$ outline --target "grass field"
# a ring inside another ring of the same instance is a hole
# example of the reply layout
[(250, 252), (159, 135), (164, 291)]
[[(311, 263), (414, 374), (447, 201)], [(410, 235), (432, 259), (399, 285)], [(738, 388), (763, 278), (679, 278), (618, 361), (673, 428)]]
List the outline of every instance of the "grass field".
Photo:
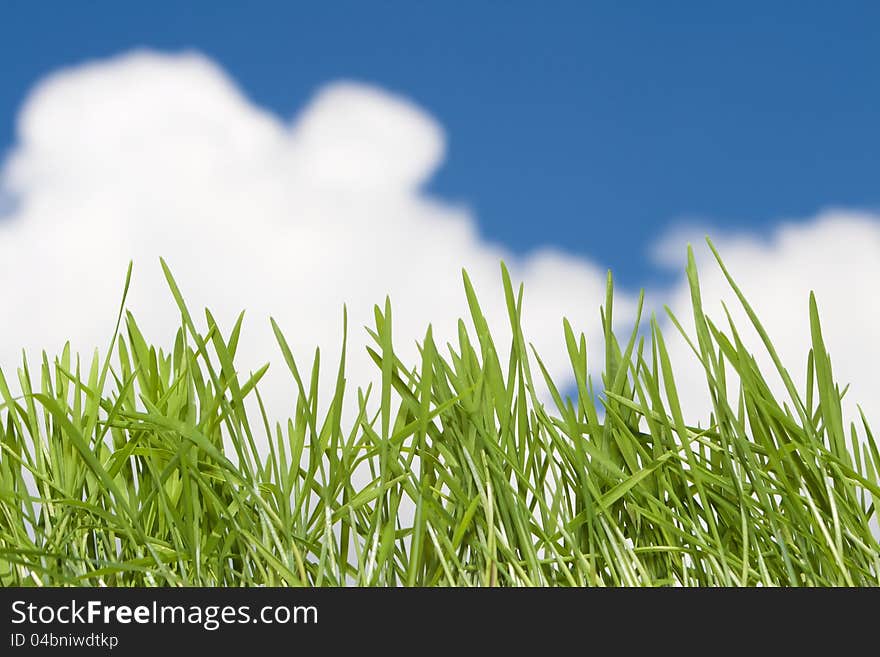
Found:
[[(221, 585), (398, 585), (441, 586), (600, 585), (880, 585), (880, 548), (875, 533), (880, 486), (880, 455), (866, 419), (847, 427), (812, 297), (809, 318), (812, 340), (805, 390), (796, 388), (753, 312), (728, 276), (778, 370), (761, 373), (733, 325), (717, 326), (703, 314), (693, 255), (688, 265), (696, 332), (690, 338), (715, 410), (709, 423), (684, 418), (676, 391), (675, 370), (655, 319), (622, 338), (611, 332), (613, 300), (611, 281), (601, 317), (605, 331), (605, 364), (601, 382), (588, 376), (585, 339), (563, 326), (578, 394), (561, 395), (520, 329), (522, 293), (502, 270), (513, 343), (497, 349), (466, 275), (463, 282), (472, 315), (452, 346), (436, 344), (428, 327), (416, 362), (403, 363), (394, 355), (392, 306), (377, 307), (368, 349), (382, 378), (375, 388), (362, 389), (345, 377), (344, 353), (330, 397), (318, 400), (318, 366), (295, 360), (280, 329), (273, 324), (281, 352), (299, 391), (292, 419), (269, 418), (261, 411), (258, 383), (266, 368), (246, 377), (233, 366), (242, 320), (224, 335), (206, 312), (207, 331), (199, 331), (167, 266), (164, 271), (183, 318), (175, 343), (162, 348), (146, 344), (132, 315), (121, 312), (113, 345), (105, 357), (82, 363), (68, 348), (57, 359), (23, 364), (17, 375), (0, 372), (0, 585)], [(767, 380), (781, 376), (789, 395), (774, 398)], [(539, 389), (549, 388), (553, 404), (544, 404)], [(266, 359), (277, 353), (276, 345), (266, 345)]]

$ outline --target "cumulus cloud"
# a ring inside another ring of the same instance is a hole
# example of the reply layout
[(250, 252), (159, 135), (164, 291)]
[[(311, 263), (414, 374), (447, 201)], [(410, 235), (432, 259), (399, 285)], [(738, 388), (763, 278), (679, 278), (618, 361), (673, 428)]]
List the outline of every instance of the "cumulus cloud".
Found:
[[(150, 339), (167, 345), (180, 320), (157, 263), (160, 255), (169, 262), (194, 311), (208, 305), (227, 329), (242, 308), (248, 310), (238, 364), (246, 371), (272, 361), (263, 389), (275, 414), (289, 413), (294, 392), (267, 322), (271, 313), (284, 329), (300, 362), (309, 363), (315, 345), (322, 346), (323, 363), (333, 362), (341, 337), (343, 303), (348, 304), (351, 346), (363, 345), (374, 305), (390, 295), (395, 311), (396, 343), (404, 358), (412, 358), (429, 322), (440, 342), (454, 340), (456, 319), (468, 314), (459, 276), (463, 266), (471, 275), (491, 324), (504, 338), (507, 317), (500, 288), (499, 261), (503, 259), (526, 288), (524, 326), (554, 376), (565, 383), (569, 371), (560, 330), (563, 315), (587, 335), (593, 369), (603, 365), (598, 309), (604, 298), (604, 272), (595, 263), (546, 248), (520, 258), (480, 238), (468, 208), (426, 195), (422, 187), (442, 162), (446, 140), (437, 121), (411, 101), (359, 83), (339, 82), (320, 89), (296, 117), (281, 118), (253, 104), (217, 66), (202, 55), (139, 52), (63, 70), (43, 80), (26, 99), (19, 116), (17, 142), (0, 171), (0, 280), (5, 313), (0, 324), (0, 365), (8, 374), (17, 366), (23, 346), (34, 358), (42, 348), (57, 353), (68, 338), (81, 353), (108, 344), (127, 264), (134, 260), (134, 280), (128, 304)], [(801, 384), (808, 343), (807, 302), (809, 290), (816, 291), (837, 376), (853, 385), (851, 397), (878, 411), (880, 344), (875, 336), (880, 314), (880, 217), (836, 210), (811, 220), (780, 226), (768, 239), (747, 234), (714, 236), (724, 258), (766, 325), (795, 379)], [(666, 326), (686, 407), (705, 416), (709, 406), (695, 361)], [(698, 247), (706, 308), (720, 323), (722, 298), (745, 327), (744, 318), (717, 268)], [(655, 248), (660, 265), (682, 267), (686, 239), (702, 244), (701, 234), (675, 232)], [(655, 307), (667, 301), (681, 319), (690, 318), (684, 280), (667, 290), (652, 290), (648, 301)], [(359, 384), (373, 379), (376, 370), (361, 348), (349, 353), (349, 380)], [(618, 291), (614, 314), (624, 331), (634, 315), (634, 295)], [(744, 330), (748, 346), (761, 351), (756, 335)]]
[[(563, 314), (598, 344), (598, 309), (604, 295), (604, 274), (595, 264), (547, 249), (519, 258), (479, 238), (469, 209), (426, 195), (421, 188), (443, 160), (445, 138), (438, 122), (411, 101), (362, 84), (343, 82), (326, 86), (290, 121), (256, 107), (214, 63), (199, 54), (168, 55), (139, 52), (62, 71), (39, 83), (25, 103), (19, 116), (17, 141), (0, 174), (0, 187), (17, 202), (0, 224), (0, 278), (8, 312), (0, 326), (0, 363), (7, 372), (15, 368), (22, 346), (35, 355), (43, 348), (56, 353), (68, 338), (81, 353), (108, 344), (128, 260), (136, 263), (129, 304), (150, 339), (167, 345), (180, 319), (158, 266), (159, 255), (167, 260), (194, 311), (207, 305), (228, 329), (240, 309), (248, 310), (239, 361), (243, 370), (273, 361), (264, 389), (275, 412), (288, 413), (294, 392), (269, 328), (268, 315), (276, 317), (301, 362), (309, 363), (315, 345), (321, 345), (325, 364), (336, 354), (341, 337), (343, 303), (348, 305), (352, 343), (364, 344), (374, 305), (390, 295), (395, 312), (396, 344), (410, 358), (430, 321), (439, 340), (454, 339), (456, 318), (468, 316), (459, 270), (468, 269), (489, 318), (503, 336), (507, 318), (500, 287), (499, 260), (506, 260), (515, 279), (525, 282), (525, 327), (555, 376), (566, 377), (567, 361), (560, 336)], [(360, 348), (350, 350), (349, 379), (357, 383), (373, 380), (375, 367)], [(632, 300), (623, 294), (615, 308), (624, 323), (633, 314)], [(601, 364), (602, 349), (595, 349), (594, 363)]]
[[(831, 355), (834, 376), (842, 385), (851, 384), (843, 408), (849, 419), (857, 419), (856, 403), (860, 404), (871, 419), (880, 416), (880, 342), (877, 338), (880, 320), (880, 217), (871, 213), (831, 209), (810, 220), (779, 224), (767, 238), (746, 234), (713, 233), (713, 243), (766, 329), (781, 359), (803, 397), (805, 388), (807, 355), (811, 346), (809, 322), (809, 292), (816, 294), (825, 344)], [(674, 231), (656, 247), (655, 255), (659, 263), (680, 268), (686, 259), (685, 242), (694, 243), (705, 310), (720, 328), (728, 329), (722, 303), (727, 306), (746, 346), (755, 354), (773, 392), (785, 398), (785, 389), (764, 346), (704, 242), (703, 232), (692, 228), (683, 232)], [(670, 339), (670, 356), (680, 367), (677, 380), (688, 411), (706, 418), (711, 408), (700, 368), (683, 339)], [(684, 280), (668, 295), (668, 304), (690, 334), (694, 335), (689, 288)], [(667, 322), (666, 335), (678, 334)]]

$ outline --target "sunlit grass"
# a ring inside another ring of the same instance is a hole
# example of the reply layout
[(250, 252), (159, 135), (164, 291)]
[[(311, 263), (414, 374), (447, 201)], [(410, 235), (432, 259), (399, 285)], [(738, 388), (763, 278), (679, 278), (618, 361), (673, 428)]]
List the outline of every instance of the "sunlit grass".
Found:
[(164, 271), (184, 321), (168, 350), (148, 345), (131, 314), (121, 314), (112, 349), (84, 367), (68, 347), (56, 360), (22, 364), (14, 387), (0, 371), (0, 584), (5, 585), (766, 585), (877, 585), (880, 581), (880, 546), (872, 532), (880, 490), (880, 456), (866, 420), (847, 427), (812, 297), (809, 318), (812, 340), (805, 390), (797, 390), (748, 304), (735, 288), (788, 390), (787, 398), (776, 398), (733, 324), (720, 328), (703, 314), (693, 256), (688, 269), (696, 330), (690, 339), (715, 407), (709, 426), (683, 416), (663, 335), (654, 319), (621, 340), (612, 333), (612, 281), (602, 313), (606, 353), (601, 385), (589, 377), (585, 339), (564, 322), (564, 337), (578, 391), (574, 397), (562, 396), (521, 330), (522, 293), (501, 268), (513, 343), (497, 350), (466, 274), (463, 283), (472, 316), (460, 325), (457, 345), (437, 345), (427, 327), (417, 363), (402, 363), (394, 353), (391, 304), (376, 308), (369, 351), (381, 376), (379, 387), (363, 389), (345, 377), (345, 347), (330, 396), (318, 400), (319, 362), (303, 370), (274, 322), (277, 343), (298, 390), (292, 419), (267, 418), (257, 388), (265, 368), (245, 377), (233, 367), (242, 317), (226, 336), (206, 312), (207, 330), (200, 333), (167, 266)]

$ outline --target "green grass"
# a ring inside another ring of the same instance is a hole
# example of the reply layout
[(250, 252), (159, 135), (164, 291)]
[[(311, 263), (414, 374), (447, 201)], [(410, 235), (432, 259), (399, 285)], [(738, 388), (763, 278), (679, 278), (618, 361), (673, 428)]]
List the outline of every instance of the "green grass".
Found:
[[(866, 420), (846, 427), (814, 300), (809, 300), (812, 347), (806, 364), (807, 388), (798, 390), (776, 356), (772, 343), (728, 276), (779, 371), (762, 373), (732, 324), (719, 327), (703, 314), (693, 256), (688, 265), (696, 332), (690, 338), (714, 405), (711, 421), (684, 418), (676, 391), (675, 373), (655, 318), (620, 340), (612, 331), (612, 280), (602, 312), (606, 353), (601, 385), (589, 377), (585, 341), (564, 322), (564, 337), (577, 387), (576, 398), (561, 395), (521, 331), (522, 288), (516, 289), (501, 267), (513, 339), (498, 350), (466, 274), (463, 282), (472, 317), (460, 323), (457, 345), (436, 345), (428, 327), (415, 363), (402, 363), (394, 353), (392, 306), (376, 307), (369, 352), (382, 378), (376, 388), (361, 389), (346, 379), (344, 352), (330, 396), (318, 400), (319, 359), (304, 370), (273, 322), (278, 344), (298, 390), (291, 419), (266, 418), (257, 385), (266, 368), (245, 377), (233, 367), (242, 319), (225, 335), (206, 311), (206, 330), (200, 332), (166, 266), (167, 281), (181, 311), (182, 327), (168, 351), (147, 344), (132, 315), (121, 312), (110, 351), (85, 365), (67, 347), (57, 359), (23, 364), (14, 385), (0, 372), (0, 585), (15, 585), (442, 585), (764, 585), (877, 585), (880, 581), (880, 546), (872, 530), (880, 497), (880, 456)], [(771, 394), (767, 376), (782, 377), (789, 395), (782, 400)], [(555, 403), (541, 404), (544, 386)]]

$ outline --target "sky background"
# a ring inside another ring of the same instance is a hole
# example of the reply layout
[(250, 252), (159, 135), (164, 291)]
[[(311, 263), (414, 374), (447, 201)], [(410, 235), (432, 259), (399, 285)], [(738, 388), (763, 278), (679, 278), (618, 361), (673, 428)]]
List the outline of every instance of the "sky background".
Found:
[[(208, 306), (224, 327), (245, 307), (249, 314), (239, 351), (244, 371), (278, 357), (267, 316), (277, 318), (295, 352), (308, 360), (316, 344), (330, 363), (340, 344), (341, 307), (346, 303), (353, 335), (364, 343), (375, 305), (389, 295), (394, 303), (395, 349), (408, 361), (430, 322), (439, 345), (458, 337), (456, 318), (469, 315), (461, 288), (461, 268), (469, 272), (490, 325), (504, 345), (508, 316), (498, 279), (500, 259), (526, 287), (522, 327), (560, 387), (570, 391), (574, 381), (561, 330), (563, 316), (587, 338), (591, 371), (600, 376), (605, 352), (599, 316), (609, 266), (616, 276), (615, 328), (630, 333), (641, 287), (667, 336), (683, 403), (706, 417), (710, 408), (699, 364), (663, 312), (668, 305), (688, 328), (691, 292), (683, 275), (685, 245), (710, 233), (800, 387), (811, 342), (806, 302), (815, 291), (839, 381), (853, 384), (850, 400), (879, 404), (880, 244), (880, 2), (318, 2), (53, 2), (0, 0), (0, 284), (9, 313), (0, 322), (0, 369), (21, 361), (21, 351), (56, 353), (68, 339), (83, 353), (105, 343), (116, 316), (123, 273), (131, 260), (136, 268), (128, 305), (155, 342), (169, 345), (180, 319), (157, 262), (165, 257), (193, 308)], [(697, 248), (704, 309), (723, 326), (726, 301), (746, 345), (768, 371), (774, 367), (717, 265)], [(293, 387), (282, 367), (272, 367), (265, 380), (282, 414), (289, 411)], [(365, 350), (351, 348), (349, 375), (361, 384), (377, 374)]]
[(324, 82), (341, 79), (363, 81), (406, 96), (438, 118), (447, 134), (447, 157), (426, 190), (472, 209), (481, 235), (517, 253), (545, 243), (594, 260), (632, 287), (663, 279), (649, 259), (651, 247), (671, 226), (683, 223), (766, 234), (780, 219), (805, 219), (828, 207), (880, 207), (880, 77), (880, 2), (767, 2), (488, 2), (466, 3), (358, 2), (54, 2), (3, 0), (0, 6), (0, 150), (7, 151), (15, 141), (15, 118), (30, 88), (48, 72), (144, 46), (172, 52), (193, 47), (220, 64), (253, 102), (287, 120)]

